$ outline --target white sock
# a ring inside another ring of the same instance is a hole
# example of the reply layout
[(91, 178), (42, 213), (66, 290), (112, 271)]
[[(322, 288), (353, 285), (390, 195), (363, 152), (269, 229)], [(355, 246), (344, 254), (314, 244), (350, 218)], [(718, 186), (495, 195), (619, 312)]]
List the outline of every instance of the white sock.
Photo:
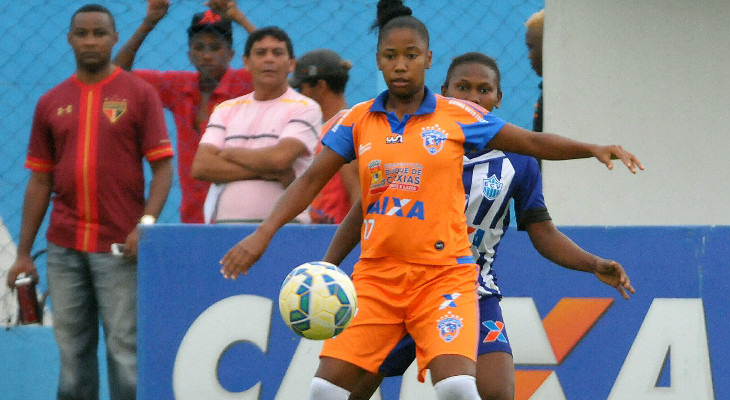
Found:
[(476, 380), (475, 377), (467, 375), (457, 375), (442, 380), (435, 384), (434, 387), (438, 400), (480, 400), (476, 384)]
[(311, 383), (308, 400), (347, 400), (350, 394), (350, 392), (338, 386), (333, 384), (326, 380), (318, 377), (314, 377)]

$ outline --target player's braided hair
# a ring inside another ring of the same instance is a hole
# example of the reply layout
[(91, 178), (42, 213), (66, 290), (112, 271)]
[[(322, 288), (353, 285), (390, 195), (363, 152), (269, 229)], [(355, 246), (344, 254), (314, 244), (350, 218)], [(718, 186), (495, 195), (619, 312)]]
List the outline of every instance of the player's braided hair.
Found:
[(371, 28), (374, 29), (379, 29), (378, 38), (378, 46), (380, 45), (382, 37), (390, 30), (396, 28), (408, 28), (416, 31), (426, 42), (427, 47), (429, 43), (429, 34), (425, 25), (419, 20), (412, 16), (412, 10), (408, 7), (404, 5), (402, 0), (379, 0), (377, 6), (377, 17)]

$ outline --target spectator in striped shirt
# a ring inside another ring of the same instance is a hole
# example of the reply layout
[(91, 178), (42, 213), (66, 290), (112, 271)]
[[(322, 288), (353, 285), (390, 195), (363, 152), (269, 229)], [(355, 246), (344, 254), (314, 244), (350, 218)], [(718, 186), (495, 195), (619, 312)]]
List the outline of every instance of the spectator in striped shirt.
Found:
[[(245, 67), (253, 77), (254, 89), (252, 93), (221, 103), (213, 112), (194, 159), (192, 167), (193, 178), (212, 182), (205, 204), (206, 223), (255, 223), (264, 219), (291, 181), (302, 174), (312, 161), (319, 138), (322, 121), (322, 112), (315, 101), (299, 93), (288, 85), (287, 76), (294, 70), (295, 62), (292, 43), (287, 33), (276, 27), (266, 27), (251, 33), (245, 45), (243, 59)], [(305, 210), (293, 219), (300, 223), (310, 223), (309, 213)]]

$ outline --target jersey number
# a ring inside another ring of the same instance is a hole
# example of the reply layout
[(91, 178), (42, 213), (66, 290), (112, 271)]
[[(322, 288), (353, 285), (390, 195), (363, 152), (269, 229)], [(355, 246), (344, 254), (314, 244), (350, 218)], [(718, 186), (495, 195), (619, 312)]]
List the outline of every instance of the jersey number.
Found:
[(369, 238), (372, 233), (374, 227), (375, 221), (375, 219), (364, 219), (363, 222), (364, 227), (363, 228), (363, 240), (365, 240), (369, 239)]

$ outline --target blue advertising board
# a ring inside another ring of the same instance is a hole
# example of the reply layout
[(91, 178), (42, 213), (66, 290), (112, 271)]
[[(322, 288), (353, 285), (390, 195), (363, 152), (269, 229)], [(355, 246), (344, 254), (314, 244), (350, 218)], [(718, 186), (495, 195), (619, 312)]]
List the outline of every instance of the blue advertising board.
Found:
[[(592, 275), (563, 269), (540, 257), (523, 232), (509, 232), (503, 241), (496, 264), (505, 299), (501, 302), (514, 351), (518, 399), (730, 399), (730, 350), (726, 344), (730, 335), (730, 324), (723, 313), (730, 302), (729, 284), (730, 227), (568, 227), (561, 230), (588, 251), (623, 263), (637, 291), (630, 300), (623, 300), (616, 290), (599, 282)], [(322, 259), (335, 227), (288, 225), (278, 232), (266, 253), (247, 275), (233, 281), (222, 279), (218, 262), (229, 248), (253, 230), (253, 226), (187, 226), (163, 224), (144, 228), (140, 240), (139, 291), (139, 399), (304, 399), (316, 367), (320, 343), (295, 336), (280, 319), (276, 301), (281, 281), (292, 268), (304, 262)], [(386, 380), (374, 399), (434, 399), (431, 386), (417, 383), (412, 372), (401, 378)], [(357, 256), (353, 253), (341, 267), (350, 273)]]

